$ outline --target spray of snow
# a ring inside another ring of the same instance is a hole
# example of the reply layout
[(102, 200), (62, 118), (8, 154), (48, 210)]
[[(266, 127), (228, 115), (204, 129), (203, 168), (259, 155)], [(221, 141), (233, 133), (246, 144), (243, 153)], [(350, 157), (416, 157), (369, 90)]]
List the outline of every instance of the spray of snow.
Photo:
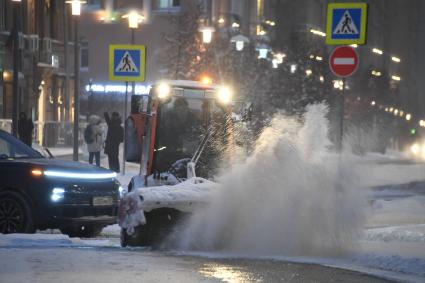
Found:
[(257, 140), (255, 149), (245, 163), (237, 165), (219, 178), (220, 187), (211, 204), (203, 211), (194, 215), (172, 239), (179, 239), (174, 245), (183, 250), (214, 251), (222, 251), (256, 255), (333, 255), (342, 253), (352, 245), (360, 230), (363, 218), (361, 214), (362, 198), (356, 184), (356, 178), (350, 167), (350, 161), (329, 151), (327, 108), (323, 103), (307, 107), (305, 115), (300, 119), (276, 115), (269, 126), (265, 129)]

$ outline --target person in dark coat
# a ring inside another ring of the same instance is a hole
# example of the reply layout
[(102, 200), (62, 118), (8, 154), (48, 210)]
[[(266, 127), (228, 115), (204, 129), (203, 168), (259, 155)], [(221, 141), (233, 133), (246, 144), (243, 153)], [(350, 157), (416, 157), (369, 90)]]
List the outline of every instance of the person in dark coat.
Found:
[(31, 147), (32, 143), (32, 134), (34, 127), (32, 120), (26, 117), (28, 116), (23, 112), (21, 112), (19, 116), (18, 125), (18, 133), (20, 140), (26, 144)]
[(105, 120), (108, 126), (107, 134), (105, 142), (105, 152), (108, 156), (109, 168), (117, 173), (120, 172), (119, 157), (119, 146), (122, 141), (123, 143), (124, 130), (121, 124), (122, 121), (120, 115), (116, 112), (112, 112), (111, 118), (107, 112), (104, 113)]

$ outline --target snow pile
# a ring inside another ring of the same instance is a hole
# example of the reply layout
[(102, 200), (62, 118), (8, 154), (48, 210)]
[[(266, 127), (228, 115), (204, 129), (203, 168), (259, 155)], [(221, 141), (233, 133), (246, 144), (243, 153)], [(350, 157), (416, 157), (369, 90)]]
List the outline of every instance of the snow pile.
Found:
[[(382, 199), (377, 199), (373, 201), (367, 223), (368, 227), (393, 226), (398, 226), (412, 224), (421, 224), (425, 223), (425, 196), (421, 195), (417, 195), (413, 197), (389, 197), (387, 191)], [(399, 194), (403, 194), (403, 192), (398, 192)]]
[(189, 212), (193, 211), (192, 207), (196, 207), (199, 205), (203, 206), (210, 201), (211, 197), (213, 194), (214, 190), (218, 185), (215, 183), (199, 177), (192, 178), (176, 185), (167, 186), (147, 187), (139, 188), (125, 197), (131, 198), (137, 198), (142, 195), (143, 200), (141, 204), (144, 211), (149, 211), (156, 208), (167, 207), (172, 207), (182, 211)]
[(302, 122), (298, 119), (277, 115), (272, 121), (271, 125), (263, 131), (257, 142), (255, 150), (246, 163), (238, 165), (221, 177), (219, 191), (207, 209), (193, 216), (182, 234), (177, 236), (181, 241), (176, 245), (183, 250), (222, 250), (257, 255), (319, 255), (338, 254), (344, 251), (353, 243), (352, 239), (358, 237), (363, 218), (361, 213), (362, 199), (349, 159), (341, 162), (340, 157), (329, 152), (327, 110), (326, 106), (320, 104), (308, 107)]
[(117, 224), (112, 224), (114, 225), (109, 225), (104, 228), (103, 229), (100, 235), (104, 237), (119, 237), (120, 235), (120, 231), (121, 229), (119, 225)]
[(15, 247), (40, 247), (63, 246), (68, 246), (73, 243), (71, 239), (68, 236), (60, 234), (0, 234), (0, 246)]
[(368, 229), (365, 232), (363, 239), (368, 241), (391, 242), (410, 242), (421, 243), (419, 242), (425, 243), (425, 224), (420, 225), (393, 226), (387, 227)]
[(406, 258), (398, 255), (394, 255), (386, 256), (374, 254), (363, 254), (355, 257), (351, 263), (352, 264), (365, 267), (372, 268), (400, 273), (409, 274), (413, 274), (418, 276), (425, 277), (425, 259), (421, 258)]
[(401, 162), (392, 162), (389, 160), (379, 162), (377, 159), (374, 163), (370, 160), (366, 160), (364, 161), (355, 163), (353, 168), (361, 178), (361, 181), (365, 187), (369, 187), (387, 185), (397, 185), (412, 182), (411, 186), (420, 186), (420, 182), (413, 182), (416, 181), (424, 181), (424, 171), (425, 169), (424, 164), (408, 162), (407, 161)]
[(187, 180), (176, 185), (164, 186), (145, 187), (139, 188), (124, 196), (120, 204), (119, 225), (123, 228), (127, 228), (130, 234), (133, 228), (140, 225), (144, 225), (146, 221), (144, 213), (154, 209), (163, 207), (172, 208), (185, 212), (192, 212), (199, 208), (205, 207), (207, 203), (211, 200), (214, 191), (216, 190), (217, 184), (202, 178), (196, 177)]

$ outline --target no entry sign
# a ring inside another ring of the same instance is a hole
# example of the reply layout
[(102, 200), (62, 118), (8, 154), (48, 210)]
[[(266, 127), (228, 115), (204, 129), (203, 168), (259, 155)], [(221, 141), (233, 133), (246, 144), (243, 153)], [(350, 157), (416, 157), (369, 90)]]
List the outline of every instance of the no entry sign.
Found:
[(343, 47), (338, 47), (334, 49), (330, 57), (329, 62), (331, 70), (336, 76), (344, 78), (351, 76), (355, 72), (358, 67), (359, 61), (358, 56), (356, 52), (352, 47), (346, 46), (341, 46)]

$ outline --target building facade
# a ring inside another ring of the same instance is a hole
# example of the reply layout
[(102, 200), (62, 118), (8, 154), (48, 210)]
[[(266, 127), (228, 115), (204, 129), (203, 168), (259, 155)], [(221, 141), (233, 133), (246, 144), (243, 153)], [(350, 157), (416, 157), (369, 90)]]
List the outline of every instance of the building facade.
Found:
[[(12, 92), (13, 74), (12, 70), (13, 62), (13, 43), (11, 35), (13, 28), (17, 25), (19, 36), (19, 98), (19, 112), (25, 112), (36, 124), (35, 134), (34, 138), (41, 144), (46, 144), (43, 135), (47, 130), (51, 136), (56, 135), (49, 125), (55, 122), (68, 122), (73, 120), (73, 78), (71, 70), (73, 70), (73, 52), (74, 48), (72, 35), (73, 31), (69, 8), (65, 1), (43, 0), (29, 0), (18, 2), (7, 0), (0, 0), (0, 69), (2, 73), (0, 84), (0, 119), (10, 119), (12, 115)], [(13, 13), (16, 13), (16, 20)]]
[[(320, 73), (313, 73), (308, 76), (316, 76), (330, 85), (335, 78), (323, 75), (328, 69), (327, 59), (333, 47), (326, 45), (323, 35), (325, 30), (327, 6), (328, 2), (344, 2), (328, 0), (144, 0), (89, 0), (83, 7), (79, 25), (80, 29), (79, 44), (81, 51), (80, 86), (83, 115), (90, 113), (96, 100), (106, 100), (109, 106), (102, 110), (117, 110), (122, 113), (125, 88), (125, 82), (110, 82), (108, 76), (108, 45), (113, 44), (130, 44), (131, 32), (122, 16), (132, 10), (138, 10), (146, 18), (134, 32), (136, 44), (142, 44), (147, 46), (146, 81), (136, 84), (136, 93), (147, 93), (149, 85), (167, 75), (160, 57), (166, 47), (168, 35), (179, 32), (179, 26), (169, 20), (172, 16), (184, 12), (187, 6), (195, 3), (201, 7), (200, 25), (214, 26), (216, 36), (223, 32), (231, 35), (240, 34), (248, 38), (251, 45), (259, 43), (267, 45), (270, 51), (288, 53), (281, 66), (288, 67), (295, 59), (289, 54), (305, 52), (298, 46), (299, 42), (308, 42), (315, 47), (298, 56), (315, 59), (310, 63), (320, 65)], [(19, 105), (21, 110), (27, 112), (38, 124), (38, 132), (43, 133), (46, 123), (55, 122), (70, 123), (73, 119), (73, 84), (74, 65), (73, 25), (70, 9), (62, 0), (27, 0), (17, 4), (9, 0), (0, 0), (0, 67), (2, 74), (0, 78), (0, 119), (10, 119), (12, 114), (12, 52), (10, 34), (14, 25), (13, 6), (17, 6), (19, 16), (20, 48)], [(421, 51), (425, 45), (424, 20), (425, 4), (420, 0), (407, 1), (399, 0), (369, 0), (367, 35), (367, 44), (356, 48), (360, 58), (360, 66), (356, 74), (347, 80), (350, 95), (361, 97), (380, 105), (398, 108), (418, 119), (425, 118), (425, 99), (422, 93), (425, 82), (421, 77), (425, 70), (425, 57)], [(41, 134), (37, 139), (42, 142)], [(89, 108), (88, 101), (92, 102)]]

